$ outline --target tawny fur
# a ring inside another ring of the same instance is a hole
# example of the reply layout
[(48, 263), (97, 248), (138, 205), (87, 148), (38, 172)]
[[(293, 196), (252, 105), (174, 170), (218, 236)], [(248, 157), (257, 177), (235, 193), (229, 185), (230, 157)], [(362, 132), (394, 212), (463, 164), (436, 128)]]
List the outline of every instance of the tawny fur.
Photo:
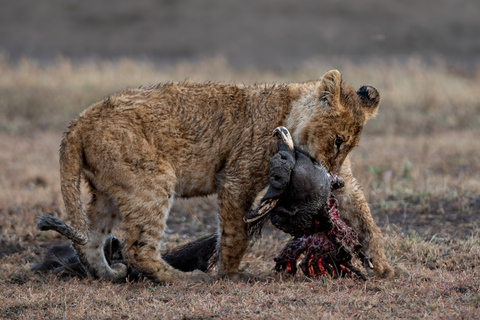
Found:
[[(149, 274), (158, 281), (205, 280), (209, 277), (202, 272), (184, 273), (171, 267), (161, 259), (159, 247), (168, 214), (175, 197), (191, 197), (217, 193), (220, 205), (218, 263), (219, 275), (235, 279), (249, 276), (239, 272), (238, 267), (248, 246), (248, 235), (242, 218), (251, 206), (255, 197), (268, 183), (268, 166), (270, 158), (277, 150), (277, 144), (271, 133), (277, 126), (286, 126), (292, 134), (295, 144), (300, 146), (332, 172), (339, 172), (347, 184), (343, 191), (340, 211), (344, 220), (357, 231), (364, 247), (373, 260), (376, 273), (381, 276), (394, 274), (383, 252), (381, 234), (373, 220), (363, 194), (351, 173), (347, 155), (358, 142), (364, 123), (376, 114), (379, 102), (379, 95), (376, 89), (366, 85), (356, 92), (341, 81), (340, 73), (334, 70), (325, 74), (321, 80), (297, 84), (272, 84), (248, 86), (229, 84), (183, 82), (162, 84), (154, 87), (128, 90), (115, 95), (93, 105), (72, 121), (63, 138), (60, 151), (61, 185), (67, 211), (80, 237), (74, 245), (81, 260), (93, 276), (115, 280), (126, 275), (125, 265), (109, 267), (103, 253), (103, 243), (116, 227), (122, 226), (126, 234), (124, 256), (127, 263)], [(80, 194), (81, 175), (87, 181), (92, 197), (84, 214)]]

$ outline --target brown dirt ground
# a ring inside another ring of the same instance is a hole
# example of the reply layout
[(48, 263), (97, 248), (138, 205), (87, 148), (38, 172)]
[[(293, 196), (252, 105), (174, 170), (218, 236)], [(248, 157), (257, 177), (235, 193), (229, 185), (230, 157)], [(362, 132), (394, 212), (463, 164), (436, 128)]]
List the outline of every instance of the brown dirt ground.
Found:
[[(41, 161), (42, 157), (55, 150), (58, 136), (52, 133), (41, 133), (31, 136), (16, 136), (2, 135), (3, 148), (38, 150), (33, 158), (23, 158), (23, 165), (33, 165), (26, 174), (14, 160), (9, 166), (12, 193), (24, 195), (17, 199), (3, 200), (4, 205), (0, 209), (0, 233), (2, 237), (0, 244), (0, 318), (142, 319), (147, 318), (195, 319), (296, 318), (472, 318), (478, 314), (480, 305), (479, 274), (480, 250), (478, 232), (479, 199), (474, 197), (437, 198), (392, 196), (383, 203), (372, 204), (373, 215), (385, 234), (387, 250), (394, 264), (400, 262), (409, 270), (411, 277), (392, 280), (370, 279), (366, 282), (348, 277), (335, 280), (328, 278), (317, 280), (305, 278), (299, 275), (292, 279), (283, 279), (271, 273), (273, 258), (288, 240), (288, 236), (268, 226), (261, 240), (252, 247), (243, 264), (248, 270), (264, 276), (264, 280), (248, 284), (217, 280), (210, 284), (184, 284), (156, 285), (147, 280), (136, 283), (113, 284), (91, 279), (57, 278), (52, 275), (39, 275), (28, 271), (29, 265), (39, 261), (49, 245), (65, 243), (64, 239), (52, 232), (42, 233), (35, 230), (35, 217), (45, 213), (54, 213), (65, 219), (63, 205), (59, 198), (57, 177), (44, 176), (44, 169), (56, 169), (56, 161)], [(174, 205), (165, 235), (170, 248), (215, 230), (218, 207), (214, 196), (203, 198), (177, 201)], [(17, 157), (22, 157), (22, 152), (16, 152)]]

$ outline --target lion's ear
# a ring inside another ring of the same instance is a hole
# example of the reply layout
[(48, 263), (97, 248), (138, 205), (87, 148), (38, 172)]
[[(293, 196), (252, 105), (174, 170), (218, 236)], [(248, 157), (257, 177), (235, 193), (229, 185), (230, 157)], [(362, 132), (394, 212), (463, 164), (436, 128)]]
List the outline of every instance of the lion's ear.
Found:
[(318, 94), (319, 100), (323, 100), (333, 106), (339, 99), (341, 90), (341, 86), (342, 78), (340, 72), (337, 70), (331, 70), (324, 74), (321, 79), (320, 84), (318, 88)]
[(361, 108), (364, 113), (364, 122), (365, 122), (376, 115), (378, 110), (380, 99), (380, 95), (378, 91), (375, 87), (366, 85), (368, 86), (363, 86), (356, 92), (359, 99)]

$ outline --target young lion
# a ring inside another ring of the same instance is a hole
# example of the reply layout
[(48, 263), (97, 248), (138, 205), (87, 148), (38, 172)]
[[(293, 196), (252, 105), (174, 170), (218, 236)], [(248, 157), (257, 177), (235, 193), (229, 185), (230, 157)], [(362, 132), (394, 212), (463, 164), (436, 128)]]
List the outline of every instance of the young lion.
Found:
[[(302, 148), (330, 171), (339, 174), (347, 184), (338, 194), (342, 219), (357, 231), (367, 254), (372, 258), (376, 275), (389, 276), (394, 274), (383, 252), (381, 234), (374, 222), (360, 187), (352, 175), (347, 155), (358, 142), (364, 123), (376, 114), (379, 103), (379, 94), (373, 86), (363, 86), (356, 92), (342, 81), (339, 71), (333, 70), (326, 73), (320, 80), (303, 83), (244, 86), (229, 84), (181, 82), (161, 84), (153, 87), (128, 90), (112, 96), (91, 106), (72, 121), (63, 138), (60, 150), (61, 189), (67, 212), (73, 221), (76, 232), (74, 246), (82, 262), (92, 276), (114, 280), (126, 276), (126, 267), (122, 264), (109, 266), (104, 256), (103, 242), (121, 224), (125, 231), (124, 257), (129, 265), (152, 276), (156, 281), (207, 280), (210, 276), (200, 271), (185, 273), (171, 267), (161, 258), (159, 246), (169, 211), (175, 197), (191, 197), (217, 193), (220, 206), (218, 257), (219, 275), (233, 279), (246, 279), (249, 274), (239, 272), (238, 267), (248, 245), (248, 236), (243, 217), (250, 208), (255, 197), (268, 183), (268, 161), (278, 151), (277, 142), (270, 134), (277, 126), (285, 126), (292, 134), (294, 143)], [(81, 175), (87, 182), (92, 196), (84, 214), (81, 201), (80, 188)]]

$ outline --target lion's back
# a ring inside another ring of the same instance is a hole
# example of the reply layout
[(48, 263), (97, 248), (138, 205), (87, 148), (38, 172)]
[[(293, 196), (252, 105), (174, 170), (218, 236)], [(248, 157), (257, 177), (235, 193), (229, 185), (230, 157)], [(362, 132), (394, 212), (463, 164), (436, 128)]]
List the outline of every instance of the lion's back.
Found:
[(254, 113), (259, 111), (251, 109), (252, 92), (236, 85), (212, 83), (171, 82), (145, 88), (130, 89), (120, 92), (92, 105), (73, 121), (68, 131), (73, 131), (81, 139), (86, 167), (93, 172), (104, 172), (114, 161), (122, 161), (137, 168), (154, 169), (158, 161), (168, 162), (179, 181), (177, 191), (179, 195), (192, 196), (212, 193), (216, 192), (217, 176), (233, 154), (242, 154), (251, 156), (247, 165), (253, 168), (263, 167), (268, 158), (266, 147), (262, 147), (269, 139), (274, 122), (271, 117), (266, 123), (261, 116), (255, 117)]

